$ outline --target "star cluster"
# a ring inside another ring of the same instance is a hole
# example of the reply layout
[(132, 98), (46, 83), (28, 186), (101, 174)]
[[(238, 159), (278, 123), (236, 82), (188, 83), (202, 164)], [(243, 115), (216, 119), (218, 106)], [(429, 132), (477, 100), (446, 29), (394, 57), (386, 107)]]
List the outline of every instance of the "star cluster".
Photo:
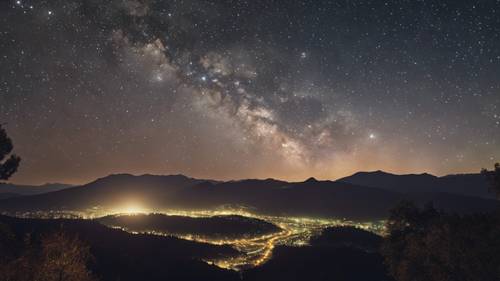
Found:
[(182, 173), (198, 177), (226, 179), (258, 177), (270, 177), (297, 180), (312, 176), (320, 178), (336, 178), (358, 170), (382, 169), (394, 172), (429, 172), (437, 174), (475, 172), (500, 159), (500, 1), (427, 1), (421, 0), (389, 1), (311, 1), (117, 0), (47, 1), (17, 0), (0, 3), (0, 121), (4, 123), (24, 161), (14, 181), (28, 183), (59, 181), (80, 183), (111, 173)]

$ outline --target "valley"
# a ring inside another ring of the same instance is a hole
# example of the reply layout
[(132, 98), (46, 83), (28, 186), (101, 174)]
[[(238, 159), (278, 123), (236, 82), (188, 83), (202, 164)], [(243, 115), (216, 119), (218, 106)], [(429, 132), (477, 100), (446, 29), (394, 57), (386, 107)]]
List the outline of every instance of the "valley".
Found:
[(188, 233), (183, 234), (153, 229), (139, 231), (128, 228), (126, 226), (105, 224), (109, 227), (122, 230), (132, 234), (147, 234), (159, 236), (171, 236), (186, 240), (214, 245), (229, 246), (240, 252), (240, 255), (215, 258), (207, 258), (203, 260), (207, 263), (223, 268), (239, 271), (259, 266), (271, 259), (274, 248), (279, 245), (288, 246), (303, 246), (308, 245), (311, 238), (320, 234), (324, 228), (338, 226), (352, 226), (379, 234), (383, 234), (385, 220), (378, 220), (362, 222), (342, 219), (313, 218), (260, 215), (239, 209), (197, 210), (164, 210), (158, 211), (129, 206), (112, 210), (96, 208), (84, 211), (55, 211), (19, 212), (12, 214), (4, 213), (4, 215), (11, 215), (24, 218), (35, 218), (56, 219), (61, 218), (70, 219), (80, 218), (100, 221), (105, 218), (116, 216), (140, 217), (149, 214), (173, 216), (188, 218), (216, 218), (234, 216), (270, 223), (281, 230), (261, 235), (246, 235), (246, 237), (236, 238), (213, 237)]

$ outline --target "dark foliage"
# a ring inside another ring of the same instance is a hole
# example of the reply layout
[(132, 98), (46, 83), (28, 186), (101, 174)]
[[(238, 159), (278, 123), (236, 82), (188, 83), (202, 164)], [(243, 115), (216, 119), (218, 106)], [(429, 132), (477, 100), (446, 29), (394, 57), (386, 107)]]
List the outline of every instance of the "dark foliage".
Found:
[(16, 241), (22, 241), (29, 234), (35, 240), (62, 227), (67, 234), (77, 235), (81, 240), (90, 246), (90, 253), (95, 257), (89, 265), (90, 270), (101, 280), (108, 281), (146, 280), (150, 281), (163, 280), (239, 280), (236, 273), (218, 268), (207, 264), (200, 260), (204, 258), (238, 255), (238, 252), (227, 246), (217, 246), (183, 240), (172, 237), (164, 237), (149, 235), (133, 235), (120, 230), (111, 229), (96, 222), (81, 220), (56, 220), (22, 219), (0, 216), (0, 225), (6, 225), (11, 229)]
[(16, 237), (9, 226), (9, 225), (0, 222), (0, 265), (4, 265), (15, 257), (21, 247), (21, 243), (15, 239)]
[(0, 262), (0, 275), (3, 281), (58, 281), (62, 280), (81, 281), (91, 281), (95, 280), (94, 276), (87, 266), (92, 258), (88, 246), (74, 235), (68, 235), (60, 229), (50, 233), (39, 236), (26, 235), (23, 241), (17, 238), (7, 225), (1, 223), (0, 228), (0, 249), (3, 256)]
[(6, 133), (5, 129), (0, 125), (0, 180), (7, 180), (16, 172), (18, 167), (21, 160), (17, 155), (11, 154), (13, 149), (13, 145), (11, 140)]
[(498, 197), (496, 198), (500, 198), (500, 163), (496, 163), (494, 166), (494, 170), (490, 171), (489, 171), (485, 169), (482, 170), (482, 174), (486, 177), (490, 184), (490, 190)]
[(220, 239), (227, 238), (233, 239), (245, 237), (253, 237), (280, 231), (281, 229), (273, 224), (262, 220), (240, 216), (223, 216), (201, 217), (197, 218), (181, 216), (171, 216), (160, 214), (136, 214), (132, 215), (118, 215), (106, 216), (97, 220), (105, 225), (125, 227), (129, 230), (138, 232), (153, 231), (151, 230), (180, 235), (185, 235), (189, 234), (203, 237)]
[(383, 254), (390, 273), (399, 281), (466, 281), (470, 280), (483, 281), (500, 280), (500, 219), (495, 213), (485, 214), (468, 215), (462, 216), (445, 214), (436, 210), (431, 206), (421, 209), (406, 201), (393, 210), (387, 223), (388, 235), (383, 244)]

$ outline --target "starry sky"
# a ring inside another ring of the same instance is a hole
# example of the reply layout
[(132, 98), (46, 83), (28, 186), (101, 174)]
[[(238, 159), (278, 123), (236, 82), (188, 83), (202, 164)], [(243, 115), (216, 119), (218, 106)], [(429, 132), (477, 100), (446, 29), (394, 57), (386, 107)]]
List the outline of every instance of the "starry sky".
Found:
[(113, 173), (185, 174), (195, 177), (222, 179), (273, 178), (299, 181), (311, 176), (323, 179), (334, 179), (361, 170), (383, 170), (396, 173), (432, 173), (438, 175), (478, 171), (500, 159), (500, 0), (449, 0), (445, 1), (417, 0), (380, 1), (376, 0), (287, 1), (259, 0), (238, 1), (218, 0), (105, 0), (59, 1), (20, 0), (0, 2), (0, 119), (14, 142), (15, 150), (23, 159), (18, 173), (12, 178), (13, 182), (35, 184), (50, 182), (82, 183)]

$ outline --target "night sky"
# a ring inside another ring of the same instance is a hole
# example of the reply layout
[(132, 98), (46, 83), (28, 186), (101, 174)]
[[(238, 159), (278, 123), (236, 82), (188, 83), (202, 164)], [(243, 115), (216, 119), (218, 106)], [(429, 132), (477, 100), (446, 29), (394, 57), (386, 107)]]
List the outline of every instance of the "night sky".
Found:
[(14, 141), (15, 150), (23, 159), (18, 174), (11, 178), (13, 182), (38, 184), (48, 182), (82, 183), (113, 173), (185, 174), (195, 177), (222, 179), (267, 178), (302, 180), (311, 176), (323, 179), (334, 179), (361, 170), (382, 170), (398, 173), (432, 173), (437, 175), (478, 171), (500, 159), (500, 1), (347, 0), (331, 1), (204, 1), (200, 0), (168, 1), (110, 0), (64, 1), (21, 0), (0, 2), (0, 120)]

